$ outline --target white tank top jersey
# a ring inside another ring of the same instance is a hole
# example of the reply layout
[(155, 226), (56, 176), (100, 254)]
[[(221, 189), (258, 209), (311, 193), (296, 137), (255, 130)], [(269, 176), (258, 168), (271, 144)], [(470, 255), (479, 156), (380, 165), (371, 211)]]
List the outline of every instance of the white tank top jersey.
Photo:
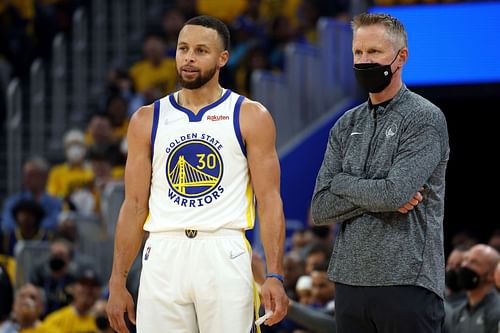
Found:
[(239, 119), (240, 109), (244, 97), (226, 89), (217, 101), (201, 109), (196, 115), (176, 102), (178, 92), (167, 96), (155, 102), (151, 137), (152, 149), (152, 176), (149, 203), (149, 216), (144, 225), (145, 231), (154, 232), (188, 229), (211, 231), (221, 228), (242, 229), (250, 229), (254, 227), (255, 213), (255, 200), (249, 174), (245, 148), (240, 129)]

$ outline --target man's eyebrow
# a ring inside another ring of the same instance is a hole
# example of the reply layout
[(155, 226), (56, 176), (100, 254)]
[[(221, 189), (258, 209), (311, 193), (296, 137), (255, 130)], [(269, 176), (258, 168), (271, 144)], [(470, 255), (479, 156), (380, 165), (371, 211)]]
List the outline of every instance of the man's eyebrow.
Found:
[[(201, 43), (203, 44), (196, 44), (195, 47), (204, 47), (209, 48), (209, 45), (207, 44)], [(181, 41), (180, 42), (179, 40), (178, 45), (189, 45), (189, 43)]]

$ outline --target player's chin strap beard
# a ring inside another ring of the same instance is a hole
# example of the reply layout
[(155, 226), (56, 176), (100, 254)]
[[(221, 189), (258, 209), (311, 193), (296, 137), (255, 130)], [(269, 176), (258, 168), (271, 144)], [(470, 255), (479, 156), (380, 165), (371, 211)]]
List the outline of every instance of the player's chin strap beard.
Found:
[[(224, 88), (223, 88), (219, 86), (220, 90), (220, 94), (219, 92), (218, 97), (212, 102), (208, 104), (210, 104), (220, 99), (222, 96), (224, 92)], [(178, 105), (183, 106), (183, 103), (181, 101), (181, 92), (180, 90), (177, 94), (177, 101), (176, 101)]]

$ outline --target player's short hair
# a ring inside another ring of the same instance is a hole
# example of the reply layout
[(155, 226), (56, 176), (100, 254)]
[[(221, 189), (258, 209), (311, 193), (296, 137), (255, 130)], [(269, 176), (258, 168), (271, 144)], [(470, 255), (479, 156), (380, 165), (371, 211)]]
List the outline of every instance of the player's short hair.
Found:
[(202, 15), (204, 16), (199, 16), (189, 19), (183, 26), (190, 25), (196, 25), (205, 27), (210, 28), (216, 30), (222, 42), (224, 50), (229, 50), (230, 46), (230, 33), (228, 28), (225, 23), (215, 17)]

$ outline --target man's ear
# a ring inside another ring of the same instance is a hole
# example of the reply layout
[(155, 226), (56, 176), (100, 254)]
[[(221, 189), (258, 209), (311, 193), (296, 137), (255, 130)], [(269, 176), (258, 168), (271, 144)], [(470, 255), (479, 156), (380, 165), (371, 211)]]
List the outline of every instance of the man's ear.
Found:
[(221, 53), (219, 57), (219, 68), (223, 68), (228, 61), (229, 57), (229, 52), (226, 50), (222, 52)]
[(407, 47), (403, 47), (400, 51), (398, 57), (398, 63), (400, 66), (406, 64), (408, 57), (408, 49)]

